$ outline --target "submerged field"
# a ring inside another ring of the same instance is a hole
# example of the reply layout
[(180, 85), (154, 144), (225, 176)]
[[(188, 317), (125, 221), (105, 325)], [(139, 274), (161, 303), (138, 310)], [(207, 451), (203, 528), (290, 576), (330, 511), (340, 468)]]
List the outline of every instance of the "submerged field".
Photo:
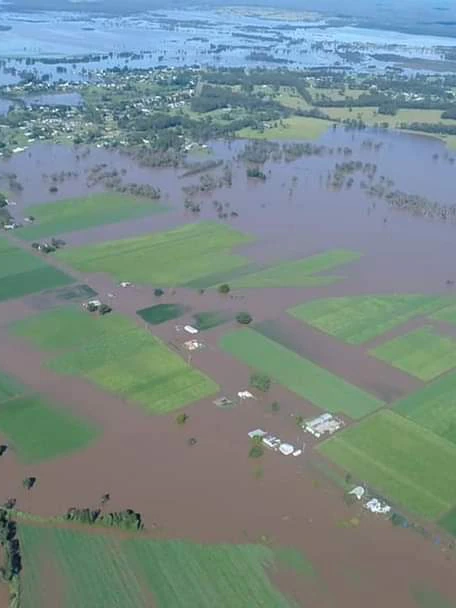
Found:
[(96, 428), (65, 410), (64, 406), (51, 403), (45, 398), (35, 394), (30, 394), (25, 387), (12, 377), (0, 372), (0, 431), (7, 437), (9, 444), (20, 459), (25, 462), (35, 462), (64, 455), (82, 448), (89, 444), (99, 434)]
[(248, 261), (245, 257), (231, 252), (233, 248), (250, 242), (251, 238), (227, 226), (209, 222), (204, 222), (197, 224), (189, 224), (169, 231), (136, 238), (109, 242), (87, 247), (81, 247), (58, 252), (58, 258), (82, 272), (106, 272), (119, 281), (126, 280), (138, 283), (166, 286), (184, 285), (209, 275), (226, 273), (245, 265)]
[(165, 303), (138, 310), (137, 313), (143, 320), (152, 325), (157, 325), (180, 317), (190, 309), (183, 305), (171, 303), (165, 304)]
[(451, 301), (448, 297), (402, 294), (398, 295), (364, 296), (338, 297), (314, 300), (290, 309), (289, 313), (301, 321), (309, 324), (318, 329), (350, 344), (361, 344), (370, 340), (417, 316), (431, 314)]
[(67, 199), (46, 204), (35, 205), (25, 208), (24, 213), (28, 216), (32, 216), (36, 219), (33, 224), (28, 224), (17, 233), (20, 238), (29, 241), (37, 240), (47, 237), (56, 236), (63, 233), (77, 231), (101, 225), (115, 223), (128, 219), (138, 218), (165, 211), (166, 207), (154, 201), (136, 198), (128, 195), (112, 193), (100, 193), (81, 198)]
[(244, 275), (229, 282), (232, 288), (304, 287), (329, 285), (339, 281), (341, 277), (327, 275), (315, 276), (315, 274), (331, 270), (339, 266), (360, 259), (360, 253), (345, 250), (331, 250), (329, 251), (299, 260), (289, 261), (277, 264), (259, 271)]
[(210, 379), (185, 363), (183, 359), (166, 347), (163, 343), (126, 317), (115, 313), (102, 317), (94, 316), (71, 307), (43, 313), (15, 324), (12, 329), (14, 334), (27, 339), (40, 348), (50, 352), (49, 367), (58, 373), (80, 376), (108, 390), (141, 404), (151, 413), (166, 413), (218, 392), (218, 386)]
[(222, 337), (220, 344), (223, 350), (231, 354), (246, 364), (251, 368), (267, 374), (274, 380), (300, 396), (311, 401), (314, 405), (327, 411), (343, 413), (352, 418), (357, 419), (378, 409), (383, 403), (368, 393), (333, 374), (309, 360), (295, 353), (276, 342), (251, 329), (243, 329), (229, 333)]
[(432, 327), (424, 327), (385, 343), (370, 351), (372, 355), (424, 381), (431, 380), (456, 366), (456, 343), (453, 339), (441, 336), (432, 331)]
[(453, 372), (433, 382), (421, 389), (404, 398), (395, 404), (394, 411), (422, 426), (432, 431), (438, 435), (456, 444), (456, 373)]
[[(21, 577), (21, 608), (41, 608), (47, 606), (55, 580), (48, 577), (57, 575), (61, 608), (116, 606), (123, 608), (145, 608), (151, 605), (152, 597), (157, 608), (283, 608), (296, 608), (296, 604), (290, 601), (275, 588), (268, 575), (279, 564), (283, 563), (282, 554), (262, 545), (201, 545), (183, 541), (159, 541), (143, 538), (117, 539), (107, 534), (94, 534), (66, 529), (56, 529), (20, 524), (19, 533), (24, 568)], [(306, 565), (305, 559), (296, 552), (292, 566), (299, 565), (299, 575), (303, 576), (302, 565)], [(46, 554), (46, 561), (39, 558)]]
[(456, 505), (456, 470), (454, 466), (456, 455), (456, 446), (415, 423), (389, 410), (383, 410), (366, 419), (359, 424), (339, 433), (319, 446), (319, 450), (338, 465), (359, 479), (364, 481), (377, 491), (416, 514), (433, 519), (437, 518)]
[(0, 274), (0, 301), (5, 300), (22, 297), (33, 293), (66, 285), (75, 281), (72, 278), (59, 270), (47, 265), (43, 259), (33, 254), (23, 250), (9, 243), (6, 238), (0, 237), (0, 257), (1, 261)]

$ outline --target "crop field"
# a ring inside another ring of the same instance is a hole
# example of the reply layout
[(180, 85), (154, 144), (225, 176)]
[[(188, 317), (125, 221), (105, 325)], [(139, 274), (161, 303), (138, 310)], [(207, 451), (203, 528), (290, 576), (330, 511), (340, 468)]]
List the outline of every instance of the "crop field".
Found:
[(242, 276), (229, 282), (232, 288), (260, 288), (283, 287), (306, 287), (330, 285), (338, 281), (342, 277), (334, 276), (313, 276), (317, 273), (327, 271), (360, 258), (360, 253), (345, 250), (333, 250), (298, 260), (284, 262), (256, 272)]
[[(55, 587), (55, 579), (49, 580), (49, 573), (56, 578), (61, 595), (61, 608), (71, 608), (103, 606), (130, 608), (147, 608), (152, 597), (157, 608), (267, 608), (295, 608), (295, 603), (286, 599), (268, 578), (267, 570), (279, 562), (273, 549), (260, 545), (201, 545), (183, 541), (156, 541), (143, 538), (117, 539), (108, 535), (94, 534), (61, 528), (36, 527), (23, 523), (18, 526), (24, 567), (21, 576), (21, 608), (44, 608), (50, 588)], [(302, 566), (303, 561), (294, 557), (288, 569)], [(39, 556), (47, 555), (48, 568)], [(300, 576), (307, 575), (299, 569)]]
[(152, 325), (157, 325), (166, 322), (170, 320), (179, 318), (187, 312), (189, 308), (183, 305), (171, 303), (165, 304), (165, 303), (138, 310), (137, 313), (143, 320)]
[(12, 331), (15, 335), (29, 339), (37, 346), (54, 354), (58, 351), (63, 351), (48, 361), (48, 366), (58, 373), (81, 376), (110, 391), (141, 404), (152, 413), (166, 413), (218, 392), (218, 385), (203, 374), (189, 366), (182, 358), (173, 352), (160, 340), (139, 327), (125, 316), (114, 313), (101, 318), (72, 308), (58, 310), (46, 312), (13, 325)]
[(0, 431), (6, 435), (15, 452), (23, 462), (35, 462), (60, 456), (83, 448), (96, 438), (98, 432), (94, 427), (65, 411), (62, 406), (48, 404), (44, 398), (36, 395), (29, 395), (25, 396), (19, 396), (0, 403)]
[(204, 222), (197, 224), (189, 224), (170, 231), (137, 238), (115, 241), (111, 241), (93, 246), (62, 250), (57, 253), (58, 258), (83, 272), (105, 272), (119, 280), (126, 280), (138, 283), (160, 286), (169, 286), (184, 285), (192, 281), (217, 273), (222, 274), (242, 266), (249, 261), (244, 257), (231, 252), (232, 248), (250, 242), (251, 238), (227, 226), (209, 222)]
[(428, 381), (433, 379), (456, 366), (456, 341), (433, 332), (431, 327), (426, 326), (385, 343), (370, 351), (372, 355), (424, 381)]
[(449, 298), (433, 296), (400, 294), (394, 295), (338, 297), (314, 300), (287, 310), (292, 316), (322, 331), (350, 344), (362, 344), (376, 337), (417, 316), (428, 315), (443, 307), (449, 302)]
[(433, 519), (437, 518), (450, 509), (456, 504), (456, 470), (454, 466), (456, 455), (456, 446), (413, 422), (389, 410), (383, 410), (364, 420), (358, 425), (345, 430), (321, 444), (318, 449), (335, 463), (359, 479), (364, 481), (377, 491), (416, 514)]
[(291, 140), (315, 140), (327, 132), (331, 123), (328, 121), (310, 117), (293, 116), (282, 120), (280, 125), (265, 129), (262, 131), (250, 128), (244, 128), (237, 132), (237, 137), (248, 139)]
[(411, 420), (423, 427), (456, 444), (456, 373), (450, 373), (438, 379), (421, 389), (407, 396), (396, 403), (394, 407), (394, 411)]
[(268, 375), (274, 380), (322, 409), (336, 413), (343, 413), (354, 419), (360, 418), (374, 411), (383, 405), (381, 401), (356, 386), (352, 385), (309, 360), (296, 354), (283, 346), (251, 329), (243, 329), (229, 333), (222, 337), (220, 344), (223, 349), (252, 368)]
[(27, 225), (17, 232), (19, 237), (28, 241), (39, 240), (46, 237), (57, 236), (63, 233), (82, 230), (101, 225), (115, 223), (125, 220), (144, 217), (156, 213), (166, 211), (166, 207), (154, 201), (136, 198), (128, 195), (113, 193), (102, 193), (80, 198), (66, 199), (62, 201), (30, 206), (23, 211), (26, 215), (35, 217), (35, 223)]
[(0, 301), (21, 297), (27, 295), (47, 289), (63, 286), (75, 282), (71, 277), (56, 269), (47, 265), (43, 260), (36, 256), (10, 244), (6, 239), (0, 237), (0, 258), (2, 263), (0, 269)]

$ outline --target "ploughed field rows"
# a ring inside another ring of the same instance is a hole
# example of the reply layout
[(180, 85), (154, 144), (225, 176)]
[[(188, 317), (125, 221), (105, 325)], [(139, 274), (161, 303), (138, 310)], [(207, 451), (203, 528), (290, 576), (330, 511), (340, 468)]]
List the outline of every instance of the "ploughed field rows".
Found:
[(71, 307), (46, 312), (15, 324), (12, 329), (13, 333), (30, 341), (39, 348), (50, 353), (47, 365), (57, 373), (80, 376), (107, 390), (139, 403), (152, 413), (166, 413), (218, 392), (218, 385), (203, 374), (186, 364), (183, 359), (169, 349), (159, 339), (154, 337), (126, 317), (115, 313), (103, 317), (95, 316)]
[(203, 222), (196, 224), (191, 224), (175, 229), (142, 237), (107, 242), (87, 247), (70, 248), (58, 251), (56, 255), (59, 259), (82, 272), (106, 272), (119, 281), (125, 280), (146, 284), (166, 286), (210, 287), (222, 282), (229, 281), (233, 288), (276, 287), (299, 287), (329, 285), (341, 278), (334, 276), (313, 276), (317, 273), (330, 270), (340, 265), (356, 260), (360, 257), (358, 253), (344, 250), (334, 250), (296, 261), (280, 263), (267, 268), (260, 268), (246, 257), (233, 252), (234, 248), (250, 243), (252, 238), (227, 226), (209, 222)]
[(312, 576), (312, 566), (297, 552), (288, 549), (275, 551), (263, 545), (201, 545), (183, 541), (157, 541), (144, 538), (117, 539), (112, 536), (59, 528), (36, 527), (22, 522), (19, 526), (19, 535), (23, 564), (20, 580), (21, 608), (38, 608), (47, 606), (58, 590), (61, 608), (71, 608), (105, 606), (128, 608), (150, 607), (151, 598), (157, 608), (261, 608), (296, 608), (296, 604), (282, 595), (269, 578), (268, 573), (278, 566), (297, 571), (298, 577)]
[(252, 368), (268, 375), (272, 379), (321, 408), (336, 413), (343, 413), (354, 419), (360, 418), (378, 409), (383, 403), (365, 391), (347, 382), (341, 378), (252, 329), (242, 329), (226, 334), (220, 341), (221, 348)]
[(0, 373), (0, 430), (7, 438), (10, 446), (21, 460), (25, 462), (35, 462), (60, 456), (83, 448), (96, 438), (98, 431), (95, 427), (66, 411), (64, 406), (51, 403), (43, 397), (35, 394), (31, 394), (13, 378)]
[(74, 279), (61, 271), (47, 265), (45, 261), (36, 255), (30, 253), (12, 245), (4, 238), (0, 237), (0, 301), (22, 297), (33, 293), (66, 285), (74, 282)]
[(125, 220), (145, 217), (152, 214), (167, 211), (166, 207), (154, 201), (136, 198), (128, 195), (112, 193), (101, 193), (81, 198), (70, 199), (27, 207), (24, 211), (25, 216), (33, 217), (35, 221), (17, 231), (17, 235), (21, 238), (28, 241), (39, 240), (48, 237), (54, 237), (64, 233), (78, 231), (106, 224), (118, 223)]
[(288, 312), (299, 320), (350, 344), (359, 345), (373, 339), (413, 318), (424, 315), (429, 316), (453, 301), (447, 297), (403, 294), (397, 295), (362, 296), (338, 297), (314, 300), (292, 308)]

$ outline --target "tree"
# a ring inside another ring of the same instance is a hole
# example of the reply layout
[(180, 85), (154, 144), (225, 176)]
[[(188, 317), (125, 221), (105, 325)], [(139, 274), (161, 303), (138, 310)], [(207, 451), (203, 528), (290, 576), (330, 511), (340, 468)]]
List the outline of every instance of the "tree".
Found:
[(29, 490), (33, 488), (36, 482), (36, 477), (28, 477), (23, 480), (23, 487)]
[(0, 193), (0, 208), (7, 206), (8, 202), (8, 200), (5, 194), (1, 192)]
[(249, 457), (252, 458), (257, 458), (261, 457), (264, 453), (264, 448), (262, 442), (262, 438), (260, 437), (254, 437), (252, 440), (252, 445), (249, 452)]
[(102, 316), (111, 312), (112, 310), (112, 308), (108, 305), (103, 303), (99, 306), (98, 311), (99, 315)]
[(182, 425), (188, 420), (189, 416), (184, 412), (182, 413), (181, 413), (176, 416), (176, 420), (177, 424)]
[(227, 284), (221, 284), (218, 288), (219, 293), (224, 294), (226, 294), (230, 292), (230, 286)]
[(164, 295), (164, 290), (160, 288), (156, 288), (154, 291), (154, 295), (157, 297), (162, 297), (160, 296)]
[(247, 312), (241, 312), (236, 315), (236, 319), (238, 323), (243, 324), (250, 324), (252, 320), (252, 316)]
[(256, 372), (250, 376), (250, 385), (255, 388), (263, 392), (267, 392), (270, 388), (271, 384), (271, 379), (265, 374), (263, 374)]

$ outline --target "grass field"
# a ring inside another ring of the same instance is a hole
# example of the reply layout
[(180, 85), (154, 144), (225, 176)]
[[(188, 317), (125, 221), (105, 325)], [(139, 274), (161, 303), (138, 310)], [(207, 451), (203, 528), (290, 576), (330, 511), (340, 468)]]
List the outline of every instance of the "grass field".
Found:
[(45, 237), (57, 236), (63, 233), (82, 230), (101, 225), (114, 223), (129, 219), (139, 218), (156, 213), (165, 211), (166, 207), (154, 201), (136, 198), (128, 195), (113, 193), (100, 193), (81, 198), (67, 199), (61, 201), (31, 206), (23, 210), (26, 215), (35, 217), (35, 223), (27, 225), (17, 233), (20, 238), (28, 241), (39, 240)]
[(154, 234), (143, 237), (102, 243), (97, 245), (64, 250), (57, 253), (58, 258), (83, 272), (107, 272), (119, 281), (126, 280), (138, 283), (166, 286), (182, 285), (215, 273), (223, 274), (246, 264), (248, 259), (230, 252), (233, 248), (249, 242), (249, 237), (227, 226), (209, 222), (203, 222), (196, 224), (189, 224), (167, 232)]
[(340, 108), (321, 108), (322, 111), (333, 119), (341, 120), (354, 119), (360, 119), (367, 124), (371, 126), (375, 124), (387, 123), (390, 127), (394, 127), (398, 126), (402, 123), (411, 123), (415, 122), (431, 124), (440, 123), (451, 125), (455, 125), (456, 121), (448, 119), (444, 120), (441, 119), (442, 110), (422, 109), (399, 109), (396, 115), (382, 115), (377, 112), (377, 108), (369, 107), (356, 107), (350, 112), (348, 107)]
[(433, 379), (456, 366), (456, 340), (436, 334), (431, 327), (426, 326), (387, 342), (370, 351), (372, 355), (424, 381), (428, 381)]
[(432, 314), (430, 318), (437, 321), (441, 321), (449, 323), (456, 326), (456, 304), (452, 305), (448, 306), (437, 311)]
[(17, 298), (47, 289), (59, 287), (66, 285), (75, 281), (71, 277), (56, 269), (49, 266), (39, 257), (12, 245), (4, 238), (0, 237), (0, 257), (1, 261), (0, 274), (0, 301)]
[(438, 379), (421, 389), (407, 396), (395, 404), (394, 411), (437, 434), (442, 437), (456, 444), (456, 373), (450, 373)]
[(218, 387), (212, 380), (190, 366), (162, 342), (124, 316), (114, 313), (103, 317), (93, 316), (72, 307), (43, 313), (13, 325), (12, 331), (15, 335), (29, 339), (37, 346), (54, 354), (62, 350), (47, 363), (52, 369), (59, 373), (84, 377), (105, 389), (142, 404), (150, 413), (166, 413), (218, 392)]
[(329, 285), (338, 281), (342, 277), (334, 276), (313, 276), (317, 273), (327, 271), (360, 258), (360, 253), (345, 250), (332, 250), (298, 260), (284, 262), (256, 272), (242, 276), (229, 282), (232, 288), (257, 288), (280, 287), (305, 287)]
[(454, 536), (456, 536), (456, 508), (454, 508), (447, 513), (439, 520), (439, 524), (448, 532)]
[(263, 131), (250, 128), (246, 128), (239, 130), (236, 134), (238, 138), (253, 139), (286, 140), (313, 140), (317, 139), (325, 133), (329, 128), (331, 123), (329, 121), (308, 117), (293, 116), (293, 117), (284, 119), (275, 127), (268, 128)]
[(243, 329), (229, 333), (222, 337), (220, 344), (223, 350), (231, 354), (252, 368), (268, 375), (274, 380), (304, 398), (309, 400), (315, 405), (327, 411), (343, 413), (352, 418), (357, 419), (376, 410), (383, 405), (381, 401), (361, 389), (350, 384), (341, 378), (253, 330), (249, 329)]
[(7, 400), (18, 396), (24, 393), (25, 389), (17, 380), (6, 374), (0, 371), (0, 404)]
[(319, 450), (338, 465), (352, 474), (358, 479), (363, 480), (384, 495), (417, 515), (436, 519), (456, 504), (456, 469), (454, 465), (456, 454), (456, 446), (409, 420), (389, 410), (383, 410), (366, 419), (358, 425), (342, 431), (319, 446)]
[(49, 404), (44, 398), (36, 395), (27, 395), (10, 399), (0, 404), (0, 431), (6, 435), (15, 452), (23, 462), (35, 462), (64, 455), (83, 448), (96, 438), (98, 432), (94, 427), (65, 411), (63, 407)]
[[(93, 534), (68, 529), (37, 527), (27, 524), (19, 524), (19, 536), (24, 567), (21, 577), (21, 608), (39, 608), (49, 605), (49, 598), (54, 597), (58, 588), (61, 608), (97, 607), (148, 608), (152, 597), (157, 608), (296, 608), (296, 604), (286, 599), (272, 583), (266, 571), (277, 563), (274, 549), (260, 545), (201, 545), (177, 540), (158, 541), (141, 538), (117, 539), (109, 535)], [(291, 570), (303, 563), (295, 557), (287, 570)], [(42, 554), (47, 556), (46, 562), (41, 558)], [(307, 573), (299, 571), (301, 577)]]
[(309, 324), (318, 329), (350, 344), (361, 344), (370, 340), (417, 316), (429, 314), (446, 305), (451, 299), (443, 297), (408, 294), (401, 295), (382, 295), (343, 297), (313, 300), (288, 310), (290, 314), (301, 321)]
[(137, 313), (143, 320), (152, 325), (157, 325), (173, 319), (176, 319), (185, 314), (190, 309), (183, 305), (171, 303), (165, 303), (138, 310)]

